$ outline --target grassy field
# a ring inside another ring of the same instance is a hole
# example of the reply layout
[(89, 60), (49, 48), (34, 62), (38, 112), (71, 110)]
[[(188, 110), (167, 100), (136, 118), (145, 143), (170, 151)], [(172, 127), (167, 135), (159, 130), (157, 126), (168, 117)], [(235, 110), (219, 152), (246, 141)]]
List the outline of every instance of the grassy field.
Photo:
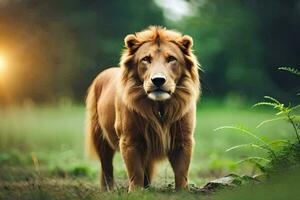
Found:
[[(168, 197), (170, 199), (199, 198), (199, 194), (188, 193), (184, 192), (175, 193), (170, 190), (170, 185), (173, 181), (173, 176), (171, 168), (167, 162), (161, 163), (153, 187), (148, 190), (130, 194), (126, 193), (126, 172), (119, 153), (114, 161), (116, 184), (116, 191), (112, 193), (100, 193), (98, 189), (99, 165), (98, 161), (89, 161), (84, 158), (84, 107), (80, 105), (62, 104), (53, 106), (28, 106), (0, 109), (0, 199), (100, 199), (104, 198), (111, 199), (119, 198), (124, 199), (148, 199)], [(234, 103), (217, 103), (203, 101), (199, 106), (197, 114), (197, 125), (195, 133), (196, 144), (190, 169), (190, 183), (200, 186), (206, 182), (230, 173), (249, 174), (257, 173), (249, 163), (238, 167), (235, 162), (247, 155), (257, 155), (261, 153), (250, 149), (228, 152), (224, 150), (234, 145), (252, 142), (251, 138), (233, 131), (214, 131), (215, 128), (226, 125), (244, 124), (260, 136), (271, 139), (289, 138), (293, 136), (286, 133), (292, 129), (284, 122), (266, 125), (258, 129), (256, 127), (261, 121), (272, 117), (272, 110), (253, 109), (250, 105), (242, 105)]]

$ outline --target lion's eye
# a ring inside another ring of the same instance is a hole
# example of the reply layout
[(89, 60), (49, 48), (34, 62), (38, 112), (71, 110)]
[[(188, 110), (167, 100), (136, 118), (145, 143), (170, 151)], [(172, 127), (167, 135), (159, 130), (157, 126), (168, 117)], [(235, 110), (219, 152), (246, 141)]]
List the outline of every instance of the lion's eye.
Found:
[(177, 60), (174, 56), (171, 56), (167, 57), (167, 62), (169, 63)]
[(151, 63), (151, 57), (150, 56), (146, 56), (141, 59), (142, 62)]

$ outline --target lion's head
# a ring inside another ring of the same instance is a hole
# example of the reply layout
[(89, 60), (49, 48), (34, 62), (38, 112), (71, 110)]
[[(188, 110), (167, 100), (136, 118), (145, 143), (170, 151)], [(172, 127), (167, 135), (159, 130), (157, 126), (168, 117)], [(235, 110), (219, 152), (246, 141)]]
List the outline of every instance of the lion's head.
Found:
[(122, 75), (123, 97), (124, 101), (133, 107), (138, 105), (145, 106), (146, 103), (154, 105), (157, 103), (172, 105), (173, 107), (178, 106), (184, 112), (186, 106), (199, 96), (200, 88), (198, 69), (198, 62), (192, 51), (193, 40), (190, 36), (179, 34), (181, 33), (156, 26), (150, 26), (148, 29), (134, 34), (127, 35), (124, 40), (126, 48), (122, 55), (121, 62)]

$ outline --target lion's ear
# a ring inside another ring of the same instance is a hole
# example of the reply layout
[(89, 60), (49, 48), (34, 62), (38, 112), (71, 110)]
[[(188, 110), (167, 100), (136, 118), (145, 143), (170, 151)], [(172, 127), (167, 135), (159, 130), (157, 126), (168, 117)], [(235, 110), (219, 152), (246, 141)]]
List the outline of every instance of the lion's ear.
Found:
[(193, 45), (193, 41), (192, 37), (188, 36), (189, 35), (184, 35), (182, 38), (182, 42), (183, 46), (187, 49), (191, 49), (191, 48)]
[(124, 40), (125, 46), (126, 48), (130, 50), (134, 50), (134, 49), (138, 48), (140, 42), (139, 41), (135, 35), (131, 34), (130, 34), (126, 36)]
[(183, 36), (179, 39), (178, 40), (177, 42), (180, 44), (181, 48), (185, 50), (186, 51), (192, 50), (191, 49), (193, 45), (193, 41), (192, 37), (188, 36), (189, 35), (185, 35)]

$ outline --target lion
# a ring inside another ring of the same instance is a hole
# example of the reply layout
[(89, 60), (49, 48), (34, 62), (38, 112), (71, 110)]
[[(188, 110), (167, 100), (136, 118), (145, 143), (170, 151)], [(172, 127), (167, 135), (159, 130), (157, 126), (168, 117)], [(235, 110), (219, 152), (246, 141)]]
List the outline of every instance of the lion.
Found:
[(196, 104), (201, 92), (198, 70), (199, 64), (192, 50), (193, 41), (190, 36), (158, 26), (150, 26), (146, 30), (128, 35), (124, 38), (125, 48), (121, 57), (119, 67), (106, 69), (96, 77), (89, 88), (86, 101), (87, 115), (87, 146), (90, 153), (96, 153), (101, 163), (101, 175), (100, 182), (102, 191), (109, 191), (113, 189), (113, 158), (116, 151), (120, 151), (125, 164), (129, 183), (128, 192), (133, 191), (137, 188), (148, 187), (153, 179), (156, 162), (168, 158), (175, 176), (175, 190), (188, 189), (188, 171), (191, 159), (194, 143), (193, 135), (196, 121)]

